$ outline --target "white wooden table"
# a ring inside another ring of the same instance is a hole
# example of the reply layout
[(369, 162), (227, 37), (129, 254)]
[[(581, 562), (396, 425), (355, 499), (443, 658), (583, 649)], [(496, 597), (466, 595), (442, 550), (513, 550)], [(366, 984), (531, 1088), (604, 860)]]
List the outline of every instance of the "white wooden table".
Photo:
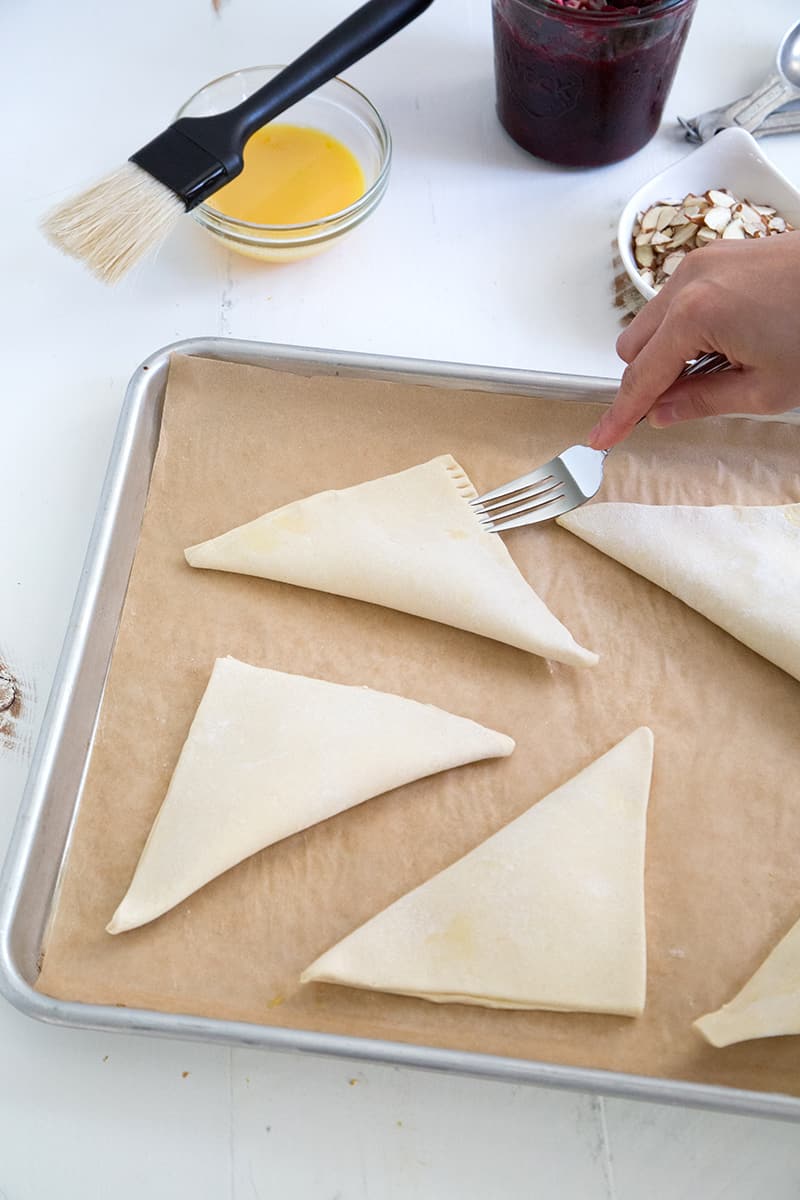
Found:
[[(0, 410), (0, 653), (31, 691), (25, 728), (15, 751), (0, 746), (0, 850), (10, 833), (73, 597), (126, 380), (140, 358), (173, 339), (206, 334), (616, 376), (611, 240), (618, 210), (636, 185), (687, 150), (674, 134), (674, 119), (731, 99), (754, 86), (798, 8), (793, 0), (702, 0), (660, 136), (632, 160), (607, 169), (569, 174), (532, 161), (505, 137), (494, 118), (489, 0), (438, 0), (428, 14), (348, 76), (377, 103), (396, 140), (392, 182), (382, 206), (352, 239), (317, 260), (272, 270), (224, 254), (188, 219), (155, 261), (112, 293), (49, 249), (34, 229), (41, 209), (117, 163), (164, 126), (185, 96), (213, 76), (257, 62), (284, 62), (350, 10), (350, 0), (313, 0), (287, 6), (272, 0), (229, 0), (216, 17), (208, 0), (140, 0), (104, 5), (98, 0), (8, 2), (0, 7), (0, 102), (3, 115), (0, 276), (3, 381)], [(279, 1196), (284, 1200), (515, 1200), (532, 1197), (584, 1200), (744, 1200), (800, 1197), (800, 1130), (796, 1126), (331, 1061), (61, 1030), (35, 1024), (0, 1001), (0, 1200), (128, 1198), (216, 1200)], [(800, 135), (765, 143), (779, 167), (800, 179)]]

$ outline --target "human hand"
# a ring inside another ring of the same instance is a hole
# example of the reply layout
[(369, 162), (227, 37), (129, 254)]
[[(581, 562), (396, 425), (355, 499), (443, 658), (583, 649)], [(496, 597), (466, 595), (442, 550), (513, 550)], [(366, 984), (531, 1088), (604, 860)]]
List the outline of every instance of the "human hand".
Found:
[[(624, 440), (643, 416), (657, 429), (688, 419), (730, 413), (777, 414), (800, 404), (800, 231), (751, 240), (719, 240), (689, 254), (657, 295), (644, 307), (617, 341), (617, 352), (627, 364), (615, 402), (592, 431), (589, 444), (602, 450)], [(722, 353), (738, 370), (677, 380), (687, 361), (711, 351)]]

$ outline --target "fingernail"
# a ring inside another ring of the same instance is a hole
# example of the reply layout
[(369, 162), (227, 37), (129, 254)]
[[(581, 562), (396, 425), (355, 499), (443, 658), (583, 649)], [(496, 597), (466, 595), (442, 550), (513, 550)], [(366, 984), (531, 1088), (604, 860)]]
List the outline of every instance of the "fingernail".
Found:
[(654, 428), (664, 428), (674, 423), (676, 419), (673, 402), (667, 402), (652, 409), (648, 415), (648, 423)]

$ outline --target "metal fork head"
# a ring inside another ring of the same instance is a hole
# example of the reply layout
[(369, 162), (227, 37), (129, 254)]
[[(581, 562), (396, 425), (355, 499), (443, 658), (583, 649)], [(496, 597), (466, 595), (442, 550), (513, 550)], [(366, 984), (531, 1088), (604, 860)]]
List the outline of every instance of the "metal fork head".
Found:
[[(601, 486), (605, 459), (609, 451), (596, 449), (576, 444), (536, 469), (469, 501), (486, 532), (496, 533), (552, 519), (568, 512), (592, 498)], [(710, 352), (688, 362), (681, 373), (681, 377), (711, 374), (730, 369), (732, 365), (722, 354)]]
[(487, 532), (499, 532), (553, 518), (563, 514), (585, 502), (597, 493), (602, 483), (603, 466), (607, 451), (598, 451), (586, 446), (574, 445), (541, 467), (471, 501), (479, 520)]

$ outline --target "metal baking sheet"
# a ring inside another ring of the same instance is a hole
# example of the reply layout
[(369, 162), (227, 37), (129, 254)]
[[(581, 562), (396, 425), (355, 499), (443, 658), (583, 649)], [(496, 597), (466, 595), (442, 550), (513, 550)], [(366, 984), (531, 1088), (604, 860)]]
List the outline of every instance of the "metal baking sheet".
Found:
[(34, 990), (45, 934), (81, 791), (138, 537), (158, 441), (170, 356), (179, 353), (312, 375), (327, 374), (566, 399), (610, 401), (618, 386), (612, 380), (433, 362), (210, 338), (181, 341), (157, 351), (136, 370), (128, 387), (74, 607), (14, 833), (0, 880), (0, 990), (19, 1010), (46, 1022), (102, 1030), (132, 1032), (390, 1063), (496, 1079), (786, 1119), (800, 1120), (800, 1099), (723, 1087), (375, 1040), (150, 1011), (55, 1000)]

